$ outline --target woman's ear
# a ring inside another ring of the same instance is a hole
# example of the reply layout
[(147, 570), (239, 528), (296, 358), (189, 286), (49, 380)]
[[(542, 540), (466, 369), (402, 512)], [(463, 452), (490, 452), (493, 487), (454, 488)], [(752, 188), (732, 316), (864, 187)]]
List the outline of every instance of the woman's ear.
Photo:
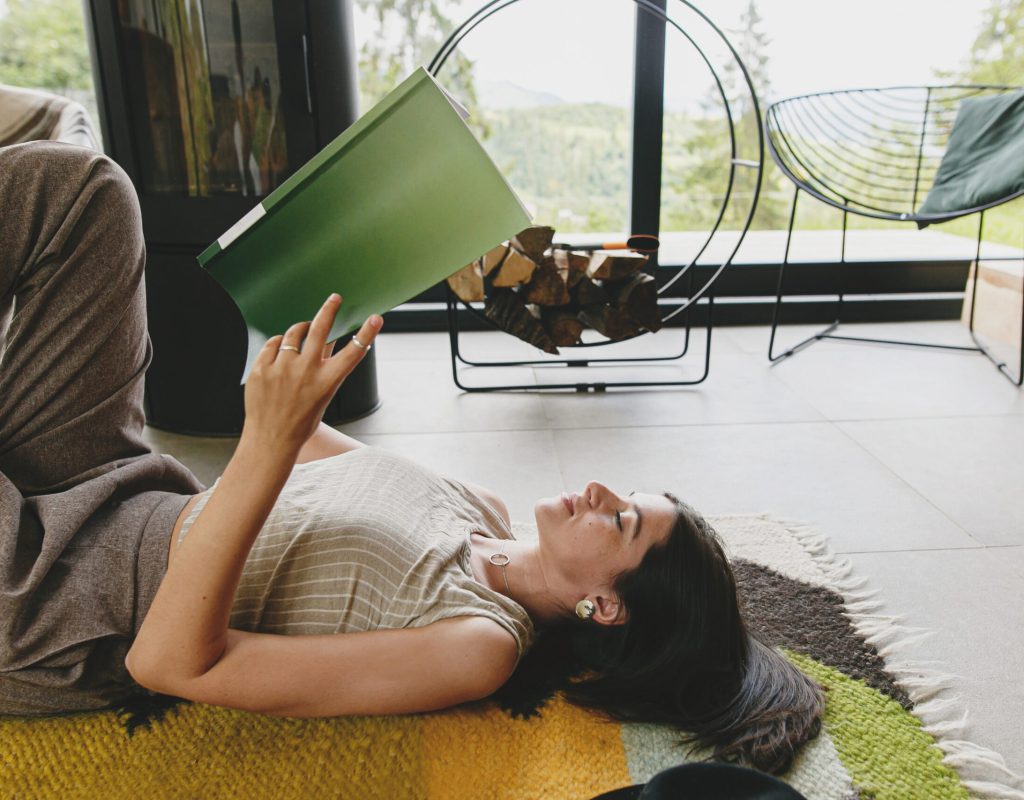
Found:
[(595, 612), (591, 618), (592, 622), (605, 625), (622, 625), (628, 621), (628, 614), (625, 607), (615, 595), (609, 596), (598, 595), (592, 599), (595, 604)]

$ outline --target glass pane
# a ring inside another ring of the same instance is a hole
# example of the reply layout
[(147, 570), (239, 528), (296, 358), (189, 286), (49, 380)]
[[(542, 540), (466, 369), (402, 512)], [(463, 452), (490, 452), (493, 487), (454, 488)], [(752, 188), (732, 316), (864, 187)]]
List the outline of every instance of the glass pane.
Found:
[(233, 194), (262, 197), (278, 186), (289, 173), (272, 5), (264, 0), (119, 0), (118, 9), (129, 87), (130, 111), (139, 152), (144, 188), (146, 192), (203, 196)]
[[(560, 234), (608, 232), (621, 235), (628, 225), (635, 4), (626, 0), (525, 0), (501, 8), (468, 33), (437, 74), (439, 79), (471, 112), (469, 124), (539, 224), (553, 225)], [(356, 35), (360, 53), (361, 92), (365, 109), (418, 64), (427, 64), (446, 35), (482, 4), (444, 0), (431, 4), (388, 6), (357, 0)]]

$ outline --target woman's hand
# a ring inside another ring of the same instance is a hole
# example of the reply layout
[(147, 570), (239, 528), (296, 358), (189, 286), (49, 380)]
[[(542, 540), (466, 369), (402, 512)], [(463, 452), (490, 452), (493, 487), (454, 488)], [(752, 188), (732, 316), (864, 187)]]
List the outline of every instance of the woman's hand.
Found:
[(354, 337), (367, 347), (364, 350), (352, 341), (332, 357), (333, 345), (326, 342), (342, 298), (332, 293), (311, 322), (293, 324), (284, 334), (269, 338), (257, 357), (245, 387), (245, 419), (242, 436), (294, 457), (316, 429), (328, 404), (342, 383), (364, 357), (384, 322), (378, 315), (370, 316)]

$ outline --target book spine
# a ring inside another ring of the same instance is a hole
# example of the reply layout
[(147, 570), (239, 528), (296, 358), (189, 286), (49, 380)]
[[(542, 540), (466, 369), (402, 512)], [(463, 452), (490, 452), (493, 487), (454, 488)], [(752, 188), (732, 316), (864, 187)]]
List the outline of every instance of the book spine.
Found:
[(259, 203), (242, 217), (223, 234), (209, 247), (200, 254), (198, 258), (200, 264), (204, 266), (213, 257), (224, 250), (241, 235), (260, 219), (266, 215), (266, 210), (263, 203)]

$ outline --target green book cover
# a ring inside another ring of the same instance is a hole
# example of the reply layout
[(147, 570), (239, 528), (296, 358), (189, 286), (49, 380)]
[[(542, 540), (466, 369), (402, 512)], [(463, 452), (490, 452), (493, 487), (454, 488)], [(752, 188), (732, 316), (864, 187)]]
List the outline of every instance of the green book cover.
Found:
[(344, 297), (330, 339), (355, 331), (369, 314), (382, 313), (428, 289), (497, 244), (530, 225), (529, 214), (464, 121), (463, 111), (422, 67), (315, 156), (201, 254), (198, 261), (225, 288), (239, 308), (254, 340), (284, 332), (291, 323), (311, 319), (329, 293), (335, 290)]

